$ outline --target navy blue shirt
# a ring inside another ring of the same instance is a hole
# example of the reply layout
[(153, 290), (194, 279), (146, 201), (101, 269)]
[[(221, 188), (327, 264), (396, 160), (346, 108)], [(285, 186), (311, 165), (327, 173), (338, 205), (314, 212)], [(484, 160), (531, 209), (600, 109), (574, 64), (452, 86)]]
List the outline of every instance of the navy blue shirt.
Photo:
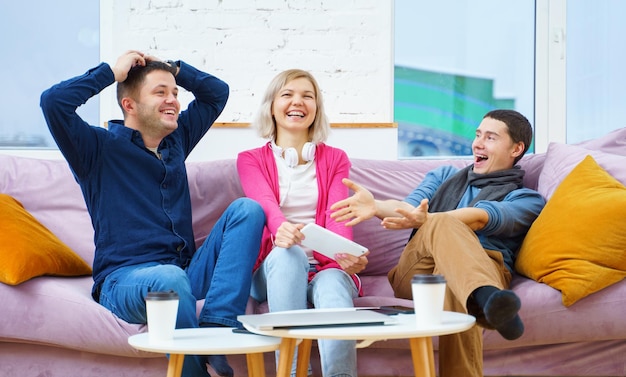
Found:
[(226, 83), (181, 61), (176, 84), (192, 92), (195, 98), (179, 116), (177, 129), (162, 140), (158, 148), (161, 159), (146, 148), (139, 132), (124, 126), (123, 121), (109, 121), (108, 129), (89, 125), (76, 114), (76, 109), (90, 98), (115, 82), (113, 72), (108, 64), (103, 63), (80, 76), (61, 82), (42, 93), (41, 107), (50, 130), (82, 190), (94, 229), (95, 255), (93, 267), (94, 291), (108, 274), (119, 267), (153, 261), (184, 266), (188, 264), (195, 250), (190, 197), (185, 164), (185, 159), (211, 126), (226, 105), (229, 89)]

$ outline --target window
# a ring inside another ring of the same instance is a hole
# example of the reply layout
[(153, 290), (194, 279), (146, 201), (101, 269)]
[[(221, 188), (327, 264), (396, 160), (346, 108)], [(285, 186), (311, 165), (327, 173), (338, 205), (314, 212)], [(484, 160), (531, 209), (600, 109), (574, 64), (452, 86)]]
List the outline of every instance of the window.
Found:
[(623, 22), (623, 16), (626, 12), (626, 2), (619, 0), (598, 1), (594, 0), (567, 1), (567, 58), (566, 81), (567, 88), (566, 113), (566, 143), (574, 143), (598, 137), (618, 128), (626, 126), (626, 109), (624, 91), (626, 84), (626, 72), (621, 64), (626, 60), (626, 47), (623, 38), (626, 33), (626, 26)]
[(535, 0), (500, 1), (496, 0), (395, 0), (395, 46), (394, 117), (398, 125), (398, 148), (399, 158), (427, 156), (471, 156), (471, 144), (477, 127), (485, 113), (496, 108), (510, 108), (521, 112), (534, 124)]
[[(96, 66), (99, 62), (99, 1), (66, 0), (52, 1), (23, 0), (3, 3), (0, 7), (0, 23), (3, 27), (3, 44), (0, 50), (0, 60), (2, 64), (0, 79), (4, 86), (0, 94), (0, 100), (6, 110), (0, 121), (0, 148), (30, 147), (35, 148), (56, 148), (45, 122), (39, 104), (41, 92), (56, 83), (74, 76), (79, 72), (84, 72), (86, 67)], [(96, 97), (78, 110), (82, 117), (92, 124), (97, 124), (99, 103)]]

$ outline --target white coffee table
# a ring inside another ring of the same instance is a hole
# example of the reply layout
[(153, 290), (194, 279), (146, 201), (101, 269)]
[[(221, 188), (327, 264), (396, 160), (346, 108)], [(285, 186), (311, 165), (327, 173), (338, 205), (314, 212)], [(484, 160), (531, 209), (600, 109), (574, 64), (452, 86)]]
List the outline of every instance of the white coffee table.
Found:
[(181, 374), (185, 355), (209, 355), (218, 354), (222, 355), (235, 354), (246, 354), (249, 376), (265, 377), (265, 370), (263, 353), (277, 350), (281, 342), (279, 338), (250, 334), (233, 333), (231, 328), (192, 328), (175, 330), (173, 340), (162, 342), (150, 342), (147, 332), (128, 337), (128, 342), (131, 346), (140, 350), (166, 354), (170, 354), (167, 373), (167, 377), (179, 377)]
[[(297, 377), (306, 377), (312, 340), (321, 339), (358, 340), (357, 348), (367, 347), (374, 342), (380, 340), (409, 338), (414, 369), (416, 376), (436, 377), (435, 369), (432, 337), (460, 332), (470, 329), (475, 323), (475, 318), (469, 315), (453, 312), (444, 312), (441, 324), (424, 328), (417, 327), (414, 315), (410, 314), (397, 314), (397, 323), (386, 325), (321, 327), (266, 330), (256, 329), (243, 323), (248, 330), (255, 333), (283, 338), (280, 345), (280, 353), (277, 377), (286, 377), (290, 375), (294, 351), (298, 340), (303, 340), (298, 347)], [(294, 316), (300, 311), (293, 311)]]

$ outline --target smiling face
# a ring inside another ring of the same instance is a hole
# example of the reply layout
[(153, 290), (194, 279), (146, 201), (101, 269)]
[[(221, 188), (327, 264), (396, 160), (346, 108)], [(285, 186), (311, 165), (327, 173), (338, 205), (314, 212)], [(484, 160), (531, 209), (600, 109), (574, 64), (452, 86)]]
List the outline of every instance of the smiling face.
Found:
[(125, 114), (125, 126), (140, 131), (147, 147), (156, 147), (164, 137), (176, 130), (178, 126), (177, 122), (180, 110), (180, 104), (177, 98), (178, 88), (173, 74), (166, 70), (156, 69), (147, 73), (135, 91), (129, 90), (126, 96), (120, 99), (120, 103)]
[(507, 125), (503, 122), (492, 118), (486, 117), (482, 121), (476, 131), (476, 135), (472, 144), (472, 148), (474, 155), (474, 165), (473, 169), (475, 173), (484, 174), (502, 170), (511, 169), (515, 162), (517, 157), (524, 153), (524, 143), (520, 142), (514, 143), (508, 131)]
[(291, 133), (298, 134), (304, 133), (308, 136), (308, 129), (314, 122), (317, 110), (315, 87), (308, 79), (301, 77), (292, 80), (286, 83), (276, 94), (273, 100), (271, 111), (273, 117), (277, 128), (277, 135), (283, 131), (287, 131)]
[(180, 104), (177, 98), (178, 90), (174, 77), (171, 73), (163, 71), (153, 71), (146, 76), (144, 84), (140, 91), (137, 103), (137, 114), (143, 129), (139, 131), (162, 133), (168, 134), (175, 130), (178, 126), (177, 122), (180, 109)]

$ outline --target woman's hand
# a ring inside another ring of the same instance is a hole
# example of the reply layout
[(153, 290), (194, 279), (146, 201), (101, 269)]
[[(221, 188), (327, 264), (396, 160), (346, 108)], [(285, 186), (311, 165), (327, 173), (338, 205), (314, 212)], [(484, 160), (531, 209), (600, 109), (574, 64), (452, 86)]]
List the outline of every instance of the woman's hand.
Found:
[(345, 272), (351, 275), (359, 273), (365, 269), (368, 263), (367, 255), (371, 252), (368, 251), (362, 255), (358, 257), (350, 254), (344, 253), (339, 253), (335, 255), (335, 259)]
[(303, 228), (304, 224), (294, 224), (286, 221), (281, 224), (278, 229), (274, 238), (274, 245), (279, 247), (286, 248), (291, 247), (300, 243), (305, 236), (299, 231)]

